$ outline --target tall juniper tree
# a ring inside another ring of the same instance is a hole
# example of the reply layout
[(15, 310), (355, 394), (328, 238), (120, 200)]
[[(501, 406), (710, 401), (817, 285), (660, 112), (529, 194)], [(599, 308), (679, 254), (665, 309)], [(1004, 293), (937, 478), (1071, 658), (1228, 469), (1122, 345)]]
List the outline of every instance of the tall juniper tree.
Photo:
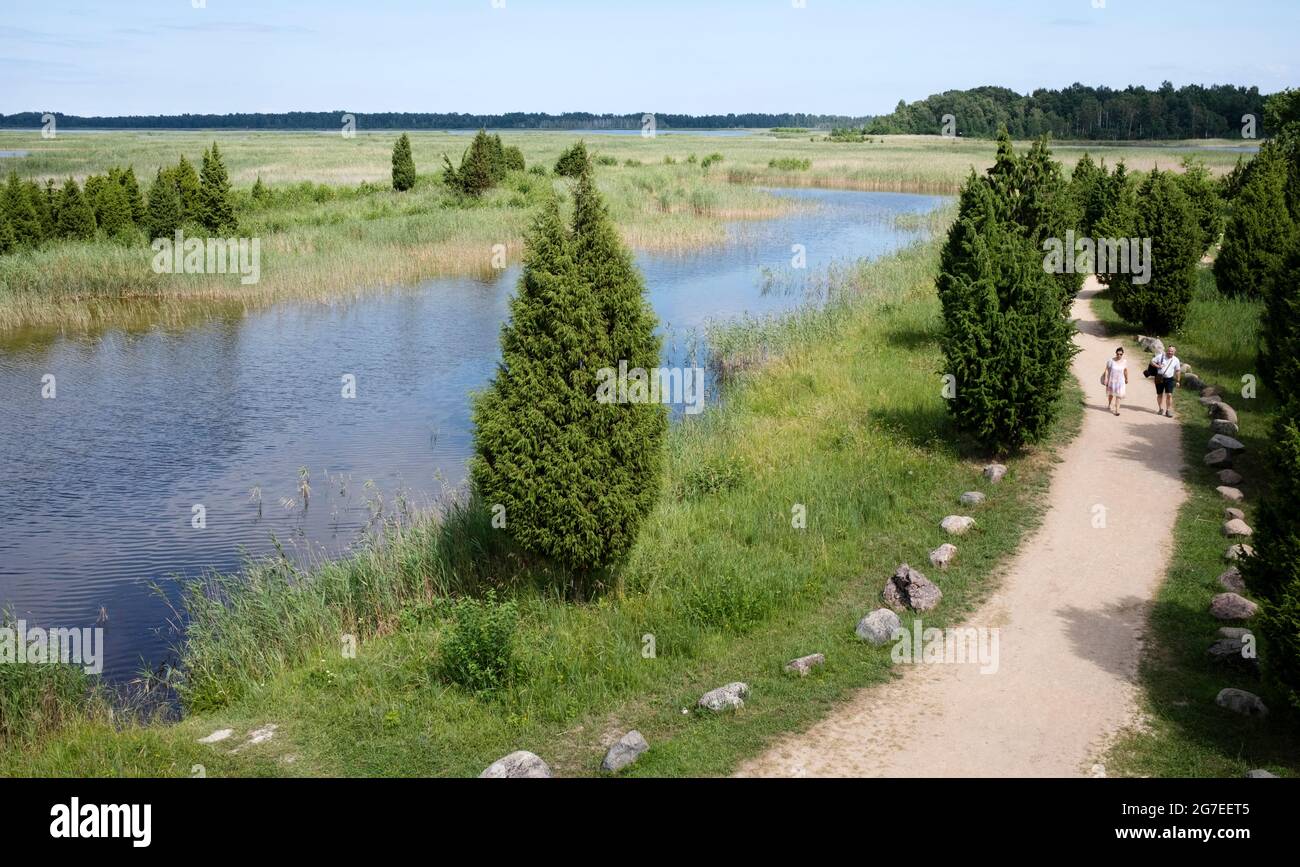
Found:
[[(1182, 328), (1193, 293), (1197, 262), (1200, 257), (1202, 232), (1193, 206), (1172, 174), (1152, 169), (1139, 189), (1134, 236), (1143, 246), (1150, 239), (1150, 255), (1145, 257), (1149, 274), (1113, 275), (1111, 283), (1116, 314), (1154, 334), (1168, 334)], [(1130, 250), (1130, 265), (1134, 260), (1135, 252)]]
[(230, 184), (226, 168), (215, 141), (209, 151), (205, 151), (201, 167), (198, 203), (198, 221), (206, 231), (216, 234), (222, 234), (234, 231), (237, 224), (230, 192)]
[(413, 188), (416, 181), (416, 169), (413, 157), (409, 136), (404, 132), (395, 143), (392, 155), (392, 186), (395, 191), (402, 192)]

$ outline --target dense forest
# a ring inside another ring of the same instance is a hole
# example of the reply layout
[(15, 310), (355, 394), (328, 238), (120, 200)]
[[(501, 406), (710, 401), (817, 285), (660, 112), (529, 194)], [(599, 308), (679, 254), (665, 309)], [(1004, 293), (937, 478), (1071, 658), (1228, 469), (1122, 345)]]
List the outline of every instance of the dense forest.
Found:
[(1256, 87), (1188, 85), (1177, 89), (1166, 80), (1156, 91), (1134, 85), (1121, 90), (1075, 84), (1062, 90), (1039, 89), (1026, 96), (1006, 88), (990, 86), (944, 92), (910, 104), (900, 101), (893, 114), (877, 117), (866, 127), (869, 134), (939, 134), (945, 114), (953, 115), (958, 135), (993, 138), (1003, 126), (1014, 138), (1027, 139), (1047, 134), (1055, 138), (1101, 140), (1221, 138), (1242, 137), (1243, 115), (1252, 115), (1259, 120), (1255, 133), (1263, 138), (1263, 96)]
[[(582, 112), (570, 112), (557, 115), (532, 112), (518, 112), (496, 115), (475, 115), (459, 113), (350, 113), (339, 110), (328, 112), (197, 114), (145, 116), (79, 116), (54, 113), (58, 129), (242, 129), (265, 130), (335, 130), (340, 128), (344, 114), (354, 116), (357, 129), (365, 130), (476, 130), (480, 129), (521, 130), (525, 129), (566, 130), (641, 129), (645, 114), (599, 115)], [(793, 127), (822, 128), (860, 125), (870, 120), (870, 116), (859, 117), (797, 113), (770, 114), (744, 113), (721, 115), (654, 114), (656, 130)], [(40, 128), (43, 114), (38, 111), (0, 116), (0, 128)]]

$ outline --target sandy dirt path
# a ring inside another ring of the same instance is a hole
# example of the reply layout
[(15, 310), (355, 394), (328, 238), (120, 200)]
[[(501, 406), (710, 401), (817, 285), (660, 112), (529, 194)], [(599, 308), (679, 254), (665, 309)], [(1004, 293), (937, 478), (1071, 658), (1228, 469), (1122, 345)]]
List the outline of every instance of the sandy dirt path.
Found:
[[(995, 674), (981, 674), (977, 664), (901, 665), (903, 677), (861, 692), (808, 731), (785, 737), (737, 771), (740, 776), (1030, 777), (1086, 775), (1111, 735), (1136, 717), (1135, 679), (1148, 605), (1164, 575), (1171, 551), (1171, 530), (1185, 495), (1181, 479), (1182, 461), (1178, 420), (1155, 415), (1154, 387), (1141, 374), (1147, 356), (1129, 357), (1129, 391), (1120, 417), (1109, 414), (1099, 378), (1118, 341), (1105, 339), (1088, 303), (1100, 287), (1091, 277), (1072, 308), (1080, 330), (1073, 370), (1085, 389), (1087, 406), (1081, 433), (1066, 449), (1049, 488), (1050, 506), (1043, 522), (1006, 567), (997, 592), (968, 619), (966, 626), (999, 628), (999, 668)], [(1105, 508), (1105, 527), (1093, 527), (1097, 507)], [(934, 546), (944, 542), (936, 526)]]

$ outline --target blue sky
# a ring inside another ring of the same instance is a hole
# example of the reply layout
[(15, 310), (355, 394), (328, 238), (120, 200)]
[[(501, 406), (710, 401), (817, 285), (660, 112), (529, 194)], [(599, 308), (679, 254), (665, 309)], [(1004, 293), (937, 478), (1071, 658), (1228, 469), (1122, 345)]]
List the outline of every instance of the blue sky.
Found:
[(5, 0), (0, 23), (0, 113), (33, 110), (89, 115), (309, 110), (471, 112), (548, 111), (724, 113), (730, 111), (802, 111), (859, 115), (889, 112), (901, 97), (910, 101), (946, 89), (997, 83), (1024, 92), (1038, 86), (1061, 87), (1076, 81), (1114, 86), (1201, 83), (1258, 84), (1265, 92), (1300, 84), (1300, 2), (1290, 0), (1103, 0), (996, 0), (802, 0), (716, 0), (388, 0), (202, 0), (105, 0)]

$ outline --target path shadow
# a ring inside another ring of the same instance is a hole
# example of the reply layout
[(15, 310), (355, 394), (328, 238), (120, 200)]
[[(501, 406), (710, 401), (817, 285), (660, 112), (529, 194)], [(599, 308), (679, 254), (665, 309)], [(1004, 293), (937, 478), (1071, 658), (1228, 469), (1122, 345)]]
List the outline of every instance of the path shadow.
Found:
[(1055, 611), (1066, 623), (1066, 635), (1076, 656), (1091, 662), (1103, 670), (1133, 682), (1137, 675), (1137, 664), (1141, 651), (1139, 636), (1146, 612), (1146, 601), (1135, 595), (1129, 595), (1109, 603), (1100, 611), (1082, 609), (1072, 606)]

